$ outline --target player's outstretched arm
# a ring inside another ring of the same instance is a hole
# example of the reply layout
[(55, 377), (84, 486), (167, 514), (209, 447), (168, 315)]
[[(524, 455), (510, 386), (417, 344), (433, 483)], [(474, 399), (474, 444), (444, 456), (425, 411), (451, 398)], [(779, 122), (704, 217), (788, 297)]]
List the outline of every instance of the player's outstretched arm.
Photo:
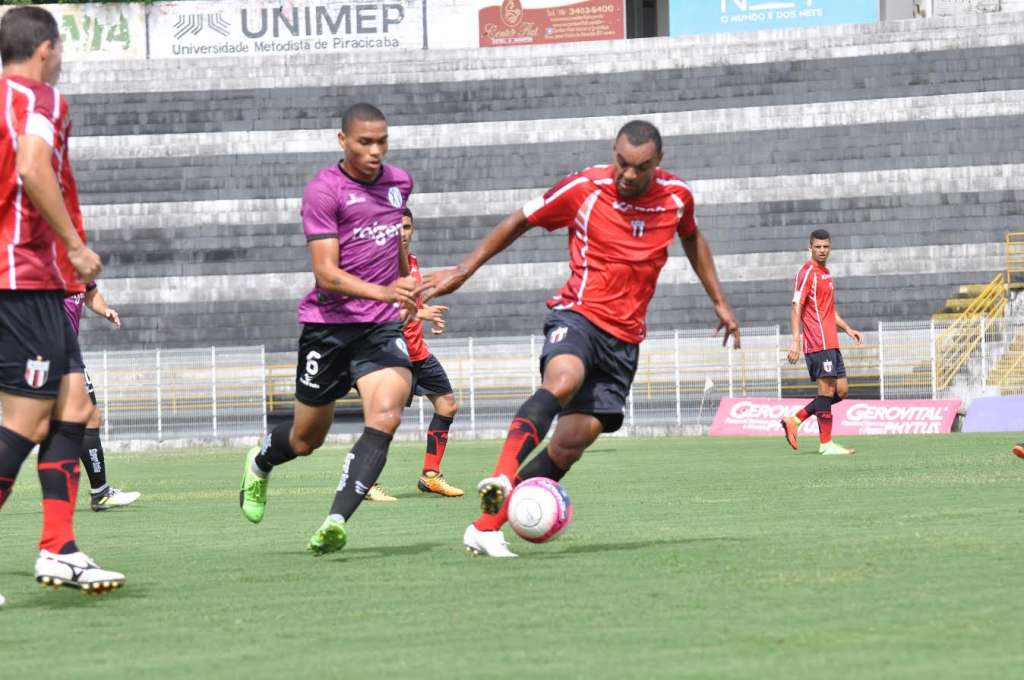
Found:
[(716, 329), (716, 334), (724, 328), (723, 346), (727, 345), (729, 338), (733, 337), (733, 345), (735, 349), (739, 349), (741, 345), (739, 325), (722, 289), (710, 248), (699, 230), (695, 229), (692, 234), (681, 239), (683, 248), (694, 271), (704, 287), (713, 304), (719, 323)]
[(104, 318), (114, 325), (117, 329), (121, 329), (121, 323), (118, 312), (110, 307), (102, 294), (96, 286), (86, 291), (84, 301), (85, 305), (94, 313)]
[(533, 226), (520, 208), (500, 222), (478, 245), (472, 252), (453, 268), (438, 270), (425, 276), (423, 282), (426, 300), (456, 291), (485, 263), (495, 255), (504, 250)]
[(31, 201), (64, 244), (71, 262), (83, 283), (91, 282), (100, 272), (103, 267), (99, 256), (83, 243), (66, 208), (58, 181), (52, 165), (52, 148), (42, 137), (27, 134), (18, 136), (18, 147), (16, 159), (16, 170)]
[(338, 266), (339, 258), (339, 241), (334, 238), (320, 238), (308, 242), (312, 263), (312, 268), (318, 286), (322, 289), (348, 296), (393, 303), (397, 302), (414, 311), (417, 307), (417, 298), (420, 288), (413, 277), (401, 277), (387, 287), (367, 282), (343, 270)]
[(862, 344), (863, 339), (861, 333), (852, 327), (841, 317), (837, 311), (835, 313), (835, 320), (837, 328), (843, 331), (854, 340), (857, 345)]

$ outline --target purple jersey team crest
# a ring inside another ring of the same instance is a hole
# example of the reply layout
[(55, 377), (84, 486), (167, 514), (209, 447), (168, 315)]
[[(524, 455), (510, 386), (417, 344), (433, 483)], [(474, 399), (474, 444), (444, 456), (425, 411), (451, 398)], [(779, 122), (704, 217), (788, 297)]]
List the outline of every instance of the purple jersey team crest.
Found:
[[(398, 255), (402, 213), (413, 187), (412, 177), (405, 170), (385, 164), (377, 180), (371, 183), (364, 183), (350, 178), (336, 165), (323, 169), (307, 186), (303, 194), (301, 214), (307, 241), (325, 238), (337, 238), (339, 242), (339, 268), (367, 282), (387, 286), (399, 278)], [(337, 294), (315, 286), (301, 301), (298, 307), (298, 318), (301, 323), (337, 324), (360, 323), (381, 323), (399, 320), (398, 309), (392, 304)]]

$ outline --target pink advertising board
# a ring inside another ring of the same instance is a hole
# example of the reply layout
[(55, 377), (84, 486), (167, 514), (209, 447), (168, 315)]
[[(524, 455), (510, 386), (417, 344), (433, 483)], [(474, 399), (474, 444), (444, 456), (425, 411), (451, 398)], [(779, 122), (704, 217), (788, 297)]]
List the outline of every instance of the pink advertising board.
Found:
[[(833, 435), (919, 434), (946, 433), (950, 432), (960, 404), (959, 400), (845, 400), (833, 407)], [(808, 399), (745, 398), (722, 398), (710, 430), (710, 435), (725, 436), (761, 436), (782, 434), (779, 422), (782, 417), (794, 414), (808, 403)], [(812, 435), (818, 432), (816, 418), (811, 417), (800, 426), (800, 434)]]

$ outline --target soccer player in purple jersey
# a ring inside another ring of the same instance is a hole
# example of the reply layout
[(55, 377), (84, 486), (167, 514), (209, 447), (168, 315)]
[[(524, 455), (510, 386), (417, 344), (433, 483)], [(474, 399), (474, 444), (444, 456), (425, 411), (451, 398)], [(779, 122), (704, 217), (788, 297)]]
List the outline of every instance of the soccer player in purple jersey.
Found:
[[(80, 459), (90, 481), (90, 502), (92, 510), (98, 512), (132, 504), (142, 495), (138, 492), (121, 490), (110, 485), (106, 478), (106, 466), (100, 432), (102, 421), (102, 412), (97, 403), (94, 385), (86, 368), (84, 375), (87, 391), (93, 407), (92, 412), (87, 422)], [(84, 293), (76, 293), (66, 296), (64, 300), (65, 315), (71, 326), (75, 335), (79, 335), (81, 318), (85, 307), (110, 322), (115, 328), (120, 329), (121, 323), (118, 313), (108, 305), (94, 280), (86, 285)]]
[(345, 111), (338, 138), (345, 156), (338, 164), (323, 169), (305, 188), (301, 213), (316, 285), (299, 303), (298, 317), (303, 326), (299, 342), (294, 418), (274, 428), (260, 445), (247, 452), (240, 494), (241, 513), (250, 521), (258, 524), (264, 516), (268, 481), (272, 469), (298, 457), (312, 454), (323, 443), (334, 418), (335, 402), (355, 385), (361, 397), (365, 428), (344, 461), (340, 482), (327, 517), (310, 539), (308, 549), (317, 556), (343, 549), (347, 539), (346, 524), (378, 478), (412, 386), (412, 368), (399, 319), (401, 306), (415, 312), (419, 287), (413, 278), (400, 276), (398, 256), (403, 210), (414, 185), (410, 175), (400, 168), (382, 163), (388, 147), (388, 127), (384, 116), (376, 107), (361, 102)]

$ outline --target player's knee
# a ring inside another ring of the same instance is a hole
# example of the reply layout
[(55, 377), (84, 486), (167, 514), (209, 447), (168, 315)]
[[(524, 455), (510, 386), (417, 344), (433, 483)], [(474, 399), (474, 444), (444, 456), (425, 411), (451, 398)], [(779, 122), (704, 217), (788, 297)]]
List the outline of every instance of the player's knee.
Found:
[(50, 429), (50, 420), (45, 418), (39, 422), (28, 428), (28, 433), (20, 433), (35, 444), (40, 444), (45, 440), (49, 433)]
[(566, 471), (582, 457), (584, 448), (573, 444), (560, 444), (553, 441), (548, 445), (548, 455), (559, 468)]
[(848, 394), (848, 385), (838, 385), (834, 397), (834, 401), (837, 402), (842, 400), (846, 398)]
[(366, 418), (366, 426), (391, 434), (397, 430), (401, 421), (401, 410), (396, 408), (394, 409), (383, 409), (376, 412)]
[(453, 396), (448, 396), (447, 398), (443, 398), (438, 401), (437, 408), (437, 413), (442, 416), (449, 418), (454, 418), (458, 411), (458, 405)]
[(297, 432), (293, 429), (289, 438), (289, 444), (296, 456), (306, 456), (310, 455), (323, 444), (326, 438), (326, 432)]

